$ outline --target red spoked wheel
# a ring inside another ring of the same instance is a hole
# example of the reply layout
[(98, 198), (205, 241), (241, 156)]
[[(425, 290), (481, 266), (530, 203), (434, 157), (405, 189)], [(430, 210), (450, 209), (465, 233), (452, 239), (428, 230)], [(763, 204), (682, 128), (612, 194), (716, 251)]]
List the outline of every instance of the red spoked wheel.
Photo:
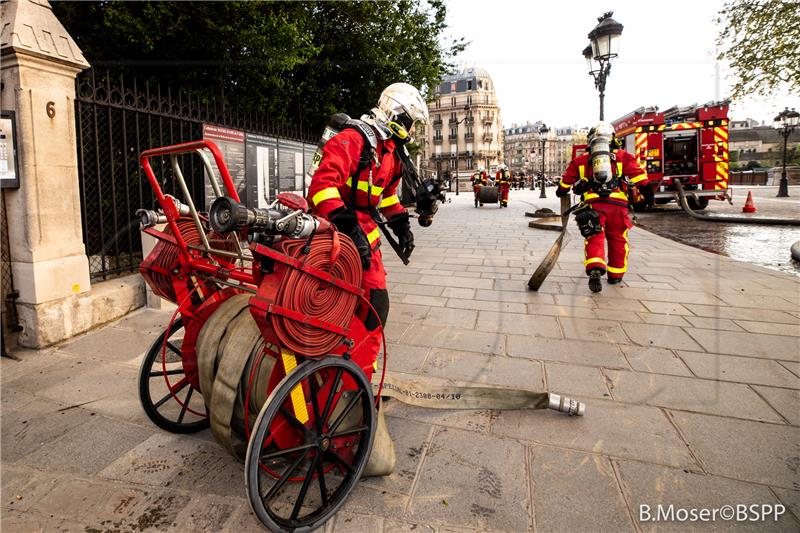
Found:
[(270, 395), (259, 414), (249, 441), (245, 464), (245, 481), (251, 507), (261, 522), (271, 531), (290, 531), (298, 533), (313, 530), (321, 526), (337, 512), (354, 488), (365, 467), (371, 451), (377, 417), (370, 383), (362, 370), (353, 362), (338, 356), (329, 356), (322, 359), (304, 362), (282, 380)]
[(202, 396), (191, 383), (184, 370), (181, 353), (184, 331), (182, 319), (178, 318), (159, 336), (149, 349), (141, 365), (139, 375), (139, 396), (142, 407), (150, 420), (160, 428), (173, 433), (194, 433), (209, 427), (208, 414)]

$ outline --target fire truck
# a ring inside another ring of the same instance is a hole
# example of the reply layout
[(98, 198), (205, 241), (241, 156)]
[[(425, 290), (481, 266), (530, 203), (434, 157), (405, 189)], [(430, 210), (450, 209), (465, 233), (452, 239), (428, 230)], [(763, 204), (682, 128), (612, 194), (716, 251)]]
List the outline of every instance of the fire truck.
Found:
[(704, 209), (711, 199), (722, 200), (731, 199), (728, 184), (728, 101), (722, 101), (683, 107), (674, 107), (660, 112), (657, 107), (641, 107), (613, 122), (617, 138), (622, 141), (624, 149), (635, 156), (646, 170), (655, 194), (656, 203), (664, 204), (677, 199), (673, 180), (679, 179), (686, 193), (689, 206), (693, 209)]

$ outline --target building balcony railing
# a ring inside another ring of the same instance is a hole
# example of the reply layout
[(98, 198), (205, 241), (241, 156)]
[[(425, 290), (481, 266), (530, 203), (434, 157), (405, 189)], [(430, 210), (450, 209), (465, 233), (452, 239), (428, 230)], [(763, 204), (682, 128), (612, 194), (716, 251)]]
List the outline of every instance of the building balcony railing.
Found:
[(456, 141), (458, 138), (458, 136), (453, 134), (449, 134), (451, 135), (448, 135), (448, 140), (452, 141)]
[(433, 140), (434, 144), (438, 145), (442, 144), (443, 138), (441, 137), (434, 137)]
[(464, 138), (466, 141), (470, 141), (474, 140), (474, 133), (466, 133), (464, 134)]
[(448, 122), (451, 125), (456, 124), (458, 123), (458, 119), (456, 118), (450, 118)]
[(482, 140), (485, 142), (491, 142), (493, 139), (493, 134), (489, 133), (484, 133), (482, 137)]
[(437, 126), (441, 127), (441, 126), (443, 122), (441, 119), (437, 119), (433, 120), (433, 126)]

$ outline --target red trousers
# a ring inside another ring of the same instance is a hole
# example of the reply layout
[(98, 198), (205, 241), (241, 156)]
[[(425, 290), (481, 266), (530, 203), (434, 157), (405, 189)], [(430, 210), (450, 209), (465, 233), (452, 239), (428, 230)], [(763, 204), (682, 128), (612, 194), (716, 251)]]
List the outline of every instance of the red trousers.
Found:
[(504, 206), (508, 204), (508, 201), (510, 185), (509, 183), (499, 184), (500, 203)]
[[(590, 270), (597, 268), (608, 273), (608, 278), (622, 278), (627, 269), (627, 261), (629, 249), (628, 240), (628, 230), (633, 227), (628, 215), (628, 207), (610, 203), (595, 202), (590, 205), (598, 214), (603, 232), (594, 235), (584, 241), (585, 260), (584, 265), (588, 274)], [(605, 259), (605, 241), (608, 241), (608, 263)]]

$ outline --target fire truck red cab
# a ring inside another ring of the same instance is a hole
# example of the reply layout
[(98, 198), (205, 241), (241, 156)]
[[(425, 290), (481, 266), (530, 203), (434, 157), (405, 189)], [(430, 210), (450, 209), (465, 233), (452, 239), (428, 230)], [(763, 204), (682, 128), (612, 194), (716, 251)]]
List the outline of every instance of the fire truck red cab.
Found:
[(728, 100), (684, 107), (674, 107), (662, 112), (656, 107), (642, 107), (618, 119), (612, 123), (624, 149), (634, 155), (646, 170), (658, 204), (677, 199), (673, 180), (680, 179), (692, 209), (705, 208), (711, 199), (723, 200), (730, 199), (728, 181)]

